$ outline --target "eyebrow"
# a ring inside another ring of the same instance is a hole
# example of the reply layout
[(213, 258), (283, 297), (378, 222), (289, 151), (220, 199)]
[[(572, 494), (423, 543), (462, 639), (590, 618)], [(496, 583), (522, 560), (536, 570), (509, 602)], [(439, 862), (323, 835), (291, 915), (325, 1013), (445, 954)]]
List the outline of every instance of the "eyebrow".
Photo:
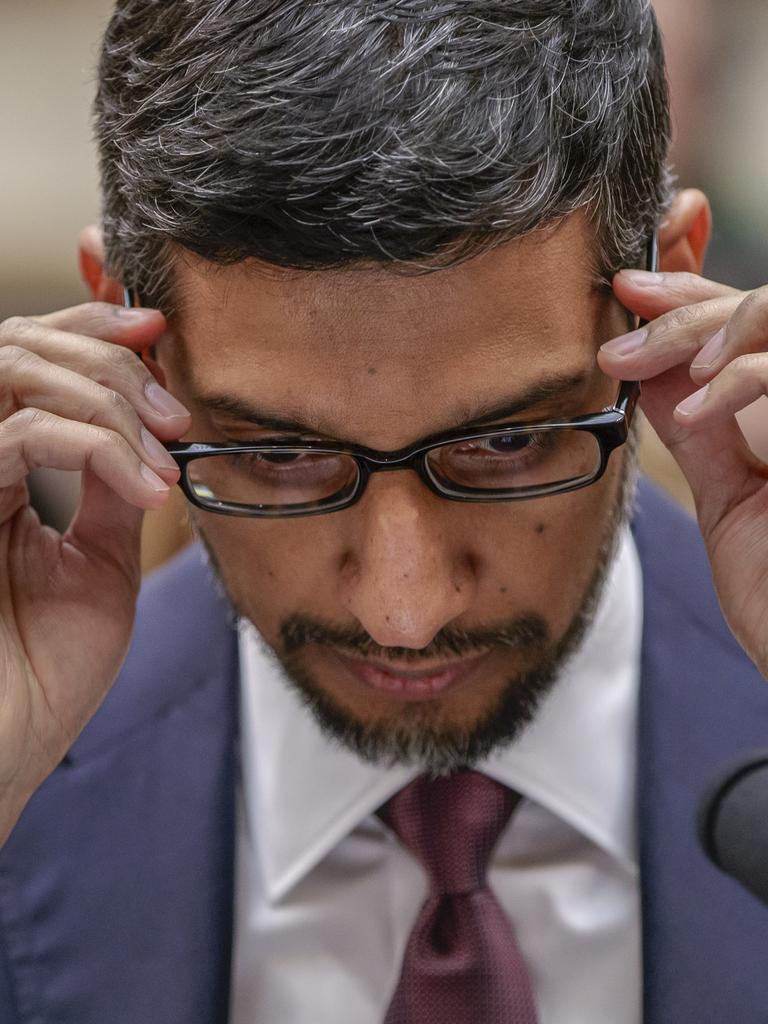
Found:
[[(434, 434), (480, 426), (509, 418), (552, 399), (564, 397), (585, 385), (589, 375), (583, 371), (565, 375), (555, 375), (541, 379), (515, 397), (507, 397), (497, 402), (474, 408), (469, 416)], [(198, 394), (191, 388), (190, 399), (210, 413), (221, 415), (260, 427), (281, 432), (302, 435), (310, 435), (347, 444), (358, 445), (359, 441), (337, 435), (329, 435), (310, 424), (297, 419), (287, 418), (277, 410), (264, 406), (256, 406), (234, 396), (219, 394)]]

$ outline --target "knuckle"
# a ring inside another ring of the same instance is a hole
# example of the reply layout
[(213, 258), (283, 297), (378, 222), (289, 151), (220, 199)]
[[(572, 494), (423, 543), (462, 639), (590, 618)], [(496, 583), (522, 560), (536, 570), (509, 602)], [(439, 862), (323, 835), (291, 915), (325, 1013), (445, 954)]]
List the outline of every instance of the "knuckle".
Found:
[(95, 429), (96, 431), (93, 438), (93, 447), (112, 456), (118, 457), (122, 455), (128, 447), (127, 444), (119, 434), (107, 428), (100, 427)]
[(768, 289), (754, 290), (745, 295), (741, 301), (740, 306), (741, 310), (753, 310), (764, 305), (768, 299)]
[(10, 343), (12, 339), (23, 337), (29, 333), (33, 328), (33, 323), (30, 319), (20, 316), (13, 316), (3, 320), (0, 324), (0, 340), (4, 345)]
[(121, 346), (109, 344), (106, 351), (107, 368), (104, 378), (101, 382), (108, 385), (107, 381), (118, 382), (128, 388), (143, 387), (149, 374), (141, 360), (133, 351)]
[(7, 379), (5, 375), (11, 372), (12, 368), (25, 360), (29, 355), (28, 351), (20, 346), (13, 344), (9, 344), (0, 347), (0, 366), (2, 366), (2, 373), (3, 379)]
[(693, 328), (697, 328), (707, 317), (707, 309), (698, 303), (674, 310), (662, 318), (663, 327), (665, 331), (673, 332), (688, 331)]
[(118, 316), (121, 307), (106, 302), (98, 301), (87, 304), (84, 308), (84, 320), (80, 332), (90, 337), (102, 340), (108, 339), (114, 335), (115, 331), (119, 327)]
[(763, 332), (768, 331), (768, 289), (762, 289), (747, 295), (742, 301), (736, 315), (739, 320), (744, 319), (754, 323), (755, 328)]
[(50, 424), (51, 420), (51, 415), (43, 410), (32, 407), (26, 407), (10, 415), (4, 424), (10, 433), (18, 432), (23, 434), (37, 430)]
[(107, 388), (124, 392), (130, 392), (137, 388), (142, 389), (149, 374), (141, 361), (134, 352), (122, 346), (110, 343), (104, 343), (96, 355), (96, 360), (91, 377), (97, 383)]
[(134, 411), (129, 401), (118, 391), (108, 387), (104, 389), (104, 398), (107, 406), (121, 418), (130, 417)]
[(744, 380), (751, 379), (757, 376), (762, 378), (768, 374), (768, 359), (763, 353), (746, 353), (735, 358), (726, 368), (729, 376), (733, 376), (740, 380)]
[(105, 351), (107, 360), (111, 366), (124, 371), (140, 361), (136, 356), (134, 352), (120, 345), (108, 342)]

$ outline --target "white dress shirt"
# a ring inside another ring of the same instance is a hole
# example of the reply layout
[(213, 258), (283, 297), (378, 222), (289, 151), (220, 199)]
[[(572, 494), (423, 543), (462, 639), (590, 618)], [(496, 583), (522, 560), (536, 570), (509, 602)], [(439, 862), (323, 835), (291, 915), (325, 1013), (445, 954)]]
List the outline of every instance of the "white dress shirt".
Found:
[[(231, 1024), (380, 1024), (398, 978), (408, 934), (428, 889), (423, 870), (374, 814), (377, 808), (419, 773), (411, 768), (375, 768), (326, 738), (283, 680), (280, 668), (250, 625), (240, 624), (242, 719), (233, 977)], [(641, 570), (631, 535), (625, 532), (592, 628), (532, 723), (517, 742), (476, 767), (521, 793), (524, 798), (495, 850), (488, 881), (511, 920), (531, 974), (541, 1024), (638, 1024), (642, 1017), (639, 889), (634, 814), (635, 734), (642, 615)]]

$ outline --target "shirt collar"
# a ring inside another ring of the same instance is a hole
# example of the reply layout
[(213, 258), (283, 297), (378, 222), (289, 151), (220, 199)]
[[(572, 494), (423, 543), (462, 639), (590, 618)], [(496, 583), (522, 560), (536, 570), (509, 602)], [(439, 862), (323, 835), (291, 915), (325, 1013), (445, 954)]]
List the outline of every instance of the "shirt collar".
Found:
[[(593, 623), (581, 647), (565, 665), (557, 683), (520, 739), (476, 767), (560, 817), (633, 872), (637, 871), (634, 800), (636, 710), (642, 621), (641, 568), (629, 530), (624, 531)], [(241, 676), (241, 764), (245, 819), (258, 860), (268, 900), (276, 903), (315, 867), (347, 834), (418, 774), (418, 769), (404, 767), (384, 768), (370, 765), (325, 736), (293, 690), (286, 684), (279, 663), (251, 625), (242, 621), (239, 628)]]

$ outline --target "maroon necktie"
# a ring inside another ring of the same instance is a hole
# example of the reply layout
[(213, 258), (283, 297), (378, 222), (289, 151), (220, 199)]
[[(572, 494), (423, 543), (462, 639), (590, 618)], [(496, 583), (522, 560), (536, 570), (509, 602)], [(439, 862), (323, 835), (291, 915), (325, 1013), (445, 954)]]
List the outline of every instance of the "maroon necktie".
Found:
[(509, 921), (487, 884), (486, 875), (491, 854), (520, 797), (513, 791), (476, 771), (465, 770), (446, 778), (419, 777), (392, 798), (378, 813), (425, 868), (432, 886), (408, 940), (398, 984), (383, 1024), (536, 1024), (537, 1016), (528, 972)]

